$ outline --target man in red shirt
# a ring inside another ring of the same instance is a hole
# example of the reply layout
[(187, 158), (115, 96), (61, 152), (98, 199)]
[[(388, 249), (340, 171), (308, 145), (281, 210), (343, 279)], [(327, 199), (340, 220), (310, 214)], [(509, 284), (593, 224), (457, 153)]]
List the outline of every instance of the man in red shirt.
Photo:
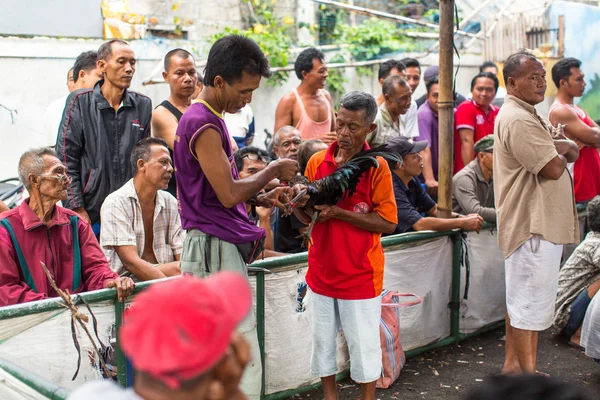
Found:
[(51, 148), (42, 148), (28, 151), (21, 157), (18, 169), (20, 178), (31, 196), (19, 206), (0, 215), (0, 259), (2, 263), (0, 270), (0, 307), (59, 296), (51, 286), (40, 263), (44, 262), (54, 279), (59, 289), (77, 293), (116, 286), (120, 302), (129, 295), (135, 286), (130, 277), (121, 278), (111, 270), (88, 222), (72, 211), (56, 205), (59, 200), (67, 200), (67, 187), (70, 181), (65, 168)]
[(491, 104), (494, 98), (499, 85), (497, 77), (493, 74), (489, 72), (481, 72), (473, 78), (471, 84), (472, 98), (464, 102), (457, 107), (455, 114), (455, 144), (454, 167), (454, 175), (475, 158), (474, 143), (488, 135), (493, 134), (495, 119), (500, 109)]
[(577, 143), (580, 150), (579, 157), (572, 166), (572, 172), (576, 202), (582, 202), (590, 200), (600, 193), (600, 157), (598, 153), (600, 146), (600, 127), (588, 116), (584, 110), (574, 104), (574, 98), (582, 96), (585, 90), (584, 74), (581, 70), (581, 61), (574, 58), (566, 58), (557, 62), (552, 69), (552, 78), (558, 90), (555, 101), (551, 107), (549, 115), (549, 119), (554, 126), (561, 124), (565, 125), (564, 130), (566, 136)]
[[(335, 377), (337, 371), (336, 352), (336, 338), (338, 331), (342, 328), (349, 347), (352, 379), (361, 384), (361, 400), (371, 400), (375, 399), (375, 382), (381, 376), (382, 361), (379, 335), (384, 259), (380, 238), (382, 233), (393, 233), (397, 224), (397, 215), (391, 173), (386, 161), (378, 156), (379, 168), (372, 168), (362, 176), (353, 195), (332, 206), (316, 206), (320, 214), (312, 232), (312, 243), (308, 255), (309, 268), (306, 279), (312, 295), (313, 313), (313, 336), (312, 373), (321, 377), (326, 400), (338, 399)], [(377, 113), (377, 105), (373, 97), (363, 92), (352, 92), (342, 97), (336, 117), (336, 129), (337, 139), (327, 149), (317, 153), (310, 159), (305, 173), (309, 180), (313, 181), (329, 175), (359, 152), (369, 148), (365, 141), (368, 134), (377, 127), (373, 122)], [(295, 213), (302, 222), (310, 223), (312, 210), (296, 209)]]

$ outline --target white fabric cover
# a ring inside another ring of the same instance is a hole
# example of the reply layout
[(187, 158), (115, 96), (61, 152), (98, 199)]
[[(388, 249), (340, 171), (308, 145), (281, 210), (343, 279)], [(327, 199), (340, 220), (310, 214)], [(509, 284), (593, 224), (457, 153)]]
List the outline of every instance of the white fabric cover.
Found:
[(467, 301), (463, 299), (466, 280), (466, 268), (461, 268), (461, 285), (460, 332), (466, 334), (474, 332), (487, 325), (505, 319), (506, 308), (505, 295), (505, 272), (503, 255), (497, 244), (497, 230), (484, 230), (479, 233), (471, 232), (467, 234), (467, 243), (470, 261), (470, 284)]

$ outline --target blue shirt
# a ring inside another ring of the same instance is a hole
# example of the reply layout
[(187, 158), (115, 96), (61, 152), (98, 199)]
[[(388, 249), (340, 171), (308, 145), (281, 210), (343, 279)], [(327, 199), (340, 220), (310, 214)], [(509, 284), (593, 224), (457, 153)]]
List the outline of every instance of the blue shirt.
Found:
[(393, 188), (396, 201), (398, 218), (398, 224), (394, 234), (402, 233), (406, 232), (413, 231), (412, 226), (422, 218), (421, 213), (425, 213), (432, 209), (436, 204), (427, 193), (420, 183), (413, 177), (407, 187), (395, 173), (392, 173), (393, 181)]

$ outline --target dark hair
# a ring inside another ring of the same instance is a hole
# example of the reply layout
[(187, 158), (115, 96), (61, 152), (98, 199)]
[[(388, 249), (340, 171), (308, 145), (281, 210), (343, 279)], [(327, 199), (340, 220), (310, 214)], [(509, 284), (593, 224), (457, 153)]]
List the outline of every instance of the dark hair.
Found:
[(484, 69), (492, 67), (496, 69), (496, 71), (498, 71), (498, 67), (497, 66), (494, 62), (490, 61), (485, 61), (480, 67), (480, 72), (483, 72)]
[(168, 149), (168, 144), (164, 139), (156, 137), (148, 137), (138, 141), (131, 152), (130, 160), (134, 177), (138, 171), (137, 165), (137, 161), (141, 159), (146, 162), (149, 162), (152, 152), (151, 146), (158, 145), (163, 146)]
[(404, 71), (406, 67), (403, 63), (399, 61), (394, 59), (390, 59), (382, 63), (379, 68), (378, 78), (379, 80), (387, 78), (390, 74), (393, 69), (397, 69), (399, 71)]
[(600, 196), (596, 196), (588, 203), (586, 211), (586, 220), (590, 230), (596, 232), (600, 232)]
[(170, 66), (172, 57), (177, 56), (183, 59), (187, 59), (191, 57), (193, 58), (192, 54), (186, 50), (179, 48), (170, 51), (165, 55), (164, 62), (164, 68), (165, 72), (167, 72)]
[(415, 67), (419, 69), (419, 72), (421, 72), (421, 67), (419, 61), (414, 58), (410, 58), (408, 57), (400, 60), (405, 66), (406, 68), (411, 67)]
[(31, 190), (31, 185), (28, 180), (29, 174), (40, 175), (44, 173), (45, 169), (45, 163), (42, 156), (47, 155), (57, 157), (57, 153), (50, 147), (43, 147), (39, 148), (31, 149), (21, 155), (18, 165), (18, 172), (19, 178), (27, 190)]
[(539, 399), (550, 400), (587, 400), (588, 398), (580, 387), (560, 381), (555, 378), (538, 375), (529, 375), (513, 376), (499, 375), (485, 380), (483, 384), (470, 392), (465, 398), (465, 400), (508, 400), (512, 399), (529, 400), (535, 400)]
[(374, 122), (378, 109), (377, 104), (374, 98), (368, 93), (357, 91), (353, 91), (346, 94), (339, 100), (339, 108), (344, 108), (351, 111), (358, 111), (363, 110), (365, 122), (369, 125)]
[(214, 80), (216, 76), (220, 76), (230, 85), (241, 79), (243, 72), (255, 76), (259, 75), (268, 79), (271, 75), (269, 63), (263, 52), (258, 45), (250, 39), (240, 35), (229, 35), (221, 38), (214, 43), (210, 50), (205, 68), (203, 73), (204, 77), (203, 81), (204, 85), (214, 87)]
[(571, 75), (571, 68), (581, 68), (581, 61), (575, 58), (563, 58), (556, 63), (552, 68), (552, 79), (557, 88), (560, 88), (560, 79), (568, 79)]
[(439, 81), (437, 77), (433, 78), (429, 81), (426, 83), (426, 87), (427, 95), (429, 95), (432, 87), (435, 84), (439, 84)]
[(80, 54), (77, 58), (74, 65), (73, 70), (73, 78), (74, 82), (77, 82), (81, 70), (89, 72), (97, 67), (97, 51), (91, 51), (87, 51)]
[(248, 154), (254, 154), (262, 158), (270, 158), (268, 152), (262, 149), (252, 146), (246, 146), (235, 152), (234, 157), (238, 172), (240, 172), (243, 170), (244, 162), (244, 156)]
[(315, 148), (315, 144), (320, 143), (325, 143), (320, 140), (314, 139), (303, 141), (298, 151), (298, 161), (300, 174), (304, 175), (307, 165), (310, 159), (317, 151)]
[(394, 75), (387, 77), (384, 81), (382, 87), (382, 92), (385, 96), (385, 94), (390, 95), (394, 93), (395, 87), (400, 86), (404, 86), (409, 87), (408, 83), (405, 79), (400, 76), (396, 75)]
[(316, 57), (320, 62), (324, 62), (324, 54), (320, 50), (311, 47), (304, 50), (299, 54), (294, 64), (295, 72), (298, 79), (303, 80), (302, 71), (310, 72), (313, 67), (313, 61)]
[(524, 49), (520, 49), (515, 53), (508, 57), (504, 64), (503, 69), (503, 75), (505, 84), (508, 86), (508, 80), (510, 76), (514, 78), (520, 75), (520, 69), (523, 59), (529, 59), (534, 60), (540, 62), (537, 58), (533, 53), (528, 50)]
[(126, 42), (122, 40), (118, 39), (114, 39), (109, 41), (102, 44), (99, 48), (97, 52), (97, 59), (100, 60), (108, 60), (109, 58), (112, 54), (112, 44), (116, 43), (120, 43), (128, 46), (129, 44)]
[(493, 80), (496, 93), (499, 87), (499, 83), (498, 79), (495, 74), (494, 74), (490, 72), (481, 72), (478, 74), (472, 79), (471, 84), (471, 90), (472, 92), (476, 84), (477, 79), (482, 78), (488, 78), (492, 80)]

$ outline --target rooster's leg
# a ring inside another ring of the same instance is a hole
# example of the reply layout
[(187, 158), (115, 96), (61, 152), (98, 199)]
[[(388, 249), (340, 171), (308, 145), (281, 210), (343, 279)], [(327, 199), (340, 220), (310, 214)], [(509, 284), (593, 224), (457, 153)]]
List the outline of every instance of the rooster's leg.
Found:
[(320, 212), (320, 211), (315, 210), (312, 215), (311, 218), (311, 222), (306, 232), (299, 236), (303, 238), (303, 246), (307, 248), (309, 243), (312, 247), (312, 242), (311, 238), (312, 230)]

